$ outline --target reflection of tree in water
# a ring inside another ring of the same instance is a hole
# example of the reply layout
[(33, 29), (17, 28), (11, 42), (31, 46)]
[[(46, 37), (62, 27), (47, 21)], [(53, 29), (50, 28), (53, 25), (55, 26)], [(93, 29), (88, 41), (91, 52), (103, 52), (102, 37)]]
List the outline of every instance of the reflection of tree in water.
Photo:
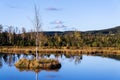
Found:
[(32, 55), (20, 54), (2, 54), (2, 58), (1, 59), (3, 58), (3, 61), (1, 62), (3, 62), (9, 66), (10, 66), (10, 67), (15, 65), (13, 64), (21, 58), (25, 58), (32, 59), (35, 57)]
[(14, 60), (15, 60), (13, 56), (14, 55), (9, 55), (8, 58), (8, 64), (11, 68), (12, 64), (14, 64)]
[(47, 59), (43, 58), (45, 59), (42, 58), (38, 60), (35, 59), (31, 60), (23, 58), (21, 59), (17, 62), (16, 61), (15, 66), (20, 72), (25, 71), (32, 71), (36, 73), (36, 80), (38, 80), (38, 75), (41, 71), (45, 70), (46, 71), (57, 71), (61, 68), (61, 64), (59, 63), (60, 62), (54, 59)]
[(76, 63), (74, 64), (79, 64), (81, 62), (82, 58), (82, 54), (79, 54), (75, 53), (77, 54), (71, 53), (66, 53), (68, 54), (64, 53), (65, 54), (59, 53), (55, 53), (53, 54), (39, 54), (39, 57), (42, 58), (50, 58), (52, 55), (52, 58), (56, 58), (54, 59), (59, 60), (59, 58), (62, 59), (64, 57), (70, 60), (70, 62), (73, 61)]
[(21, 55), (21, 54), (17, 54), (16, 56), (19, 60)]
[(82, 59), (82, 55), (80, 56), (75, 56), (75, 64), (79, 64), (80, 63)]
[(14, 66), (14, 64), (19, 58), (20, 60), (20, 55), (18, 54), (3, 54), (3, 57), (2, 55), (4, 63), (11, 67), (12, 66)]
[(46, 54), (46, 55), (49, 59), (50, 55), (50, 54)]
[[(4, 66), (3, 65), (3, 63), (4, 63), (11, 67), (12, 66), (13, 66), (15, 62), (22, 58), (33, 59), (35, 58), (35, 55), (33, 54), (25, 55), (27, 54), (6, 54), (8, 53), (4, 54), (1, 53), (0, 56), (0, 67)], [(64, 59), (64, 57), (73, 62), (76, 64), (79, 64), (81, 62), (82, 58), (82, 54), (79, 54), (75, 53), (77, 54), (71, 53), (63, 53), (65, 54), (58, 53), (50, 54), (48, 53), (44, 54), (46, 53), (42, 53), (38, 55), (40, 56), (38, 57), (43, 58), (51, 58), (51, 55), (53, 55), (52, 58), (56, 58), (54, 59), (59, 60), (60, 59), (61, 61), (63, 57)], [(120, 55), (111, 54), (103, 53), (105, 54), (101, 53), (89, 54), (91, 53), (88, 54), (94, 56), (99, 56), (106, 57), (118, 60), (120, 60)]]
[(23, 53), (22, 58), (27, 58), (27, 56), (28, 55), (24, 54)]
[(0, 67), (1, 69), (3, 65), (1, 61), (0, 62)]
[(75, 54), (69, 53), (71, 54), (68, 53), (63, 55), (65, 56), (65, 57), (71, 60), (70, 61), (70, 62), (73, 61), (76, 63), (74, 64), (79, 64), (81, 62), (82, 58), (82, 54)]
[(7, 61), (7, 56), (9, 55), (4, 54), (3, 57), (4, 62), (6, 63)]
[(3, 65), (2, 60), (2, 55), (0, 55), (0, 67), (1, 69)]
[(60, 56), (62, 59), (62, 54), (55, 54), (55, 58), (58, 60)]
[(11, 66), (9, 67), (13, 66), (17, 59), (18, 60), (19, 59), (17, 55), (13, 54), (3, 54), (3, 58), (4, 62), (5, 63), (9, 66)]
[(31, 69), (25, 68), (27, 69), (23, 68), (18, 68), (18, 69), (20, 72), (25, 71), (30, 71), (34, 72), (36, 76), (35, 75), (36, 80), (40, 80), (38, 78), (41, 71), (46, 70), (44, 71), (51, 72), (58, 72), (60, 70), (58, 69), (50, 69), (52, 70), (48, 69)]
[(120, 55), (116, 54), (112, 54), (104, 53), (97, 53), (92, 56), (95, 56), (106, 57), (117, 60), (120, 60)]

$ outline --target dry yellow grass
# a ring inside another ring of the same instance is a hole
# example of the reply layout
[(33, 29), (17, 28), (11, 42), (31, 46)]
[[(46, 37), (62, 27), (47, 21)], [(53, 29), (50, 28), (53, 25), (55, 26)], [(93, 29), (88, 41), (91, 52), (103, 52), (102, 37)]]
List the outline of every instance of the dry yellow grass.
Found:
[(24, 58), (22, 59), (21, 59), (17, 62), (15, 64), (16, 67), (21, 68), (38, 68), (39, 69), (40, 68), (45, 69), (46, 68), (50, 69), (59, 68), (60, 66), (60, 65), (59, 61), (52, 59), (42, 59), (42, 58), (38, 60), (35, 59), (31, 60), (29, 60)]
[[(63, 48), (59, 49), (45, 48), (39, 48), (38, 51), (40, 53), (107, 53), (112, 54), (110, 53), (114, 54), (112, 53), (116, 54), (120, 54), (120, 48), (112, 47), (82, 47), (78, 49), (71, 49), (73, 48), (69, 49)], [(33, 47), (0, 47), (0, 52), (3, 53), (29, 53), (27, 54), (31, 53), (35, 53), (35, 49), (37, 48)]]

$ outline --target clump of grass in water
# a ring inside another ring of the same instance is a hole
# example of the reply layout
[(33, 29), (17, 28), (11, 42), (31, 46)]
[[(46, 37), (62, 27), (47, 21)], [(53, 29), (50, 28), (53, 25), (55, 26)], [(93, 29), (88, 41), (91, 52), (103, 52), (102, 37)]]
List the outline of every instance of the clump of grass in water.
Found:
[(44, 69), (59, 69), (61, 67), (61, 63), (60, 65), (59, 61), (52, 59), (45, 59), (35, 60), (37, 59), (30, 60), (23, 58), (24, 59), (20, 59), (17, 63), (16, 61), (15, 66), (18, 68), (31, 69), (41, 69), (39, 68)]

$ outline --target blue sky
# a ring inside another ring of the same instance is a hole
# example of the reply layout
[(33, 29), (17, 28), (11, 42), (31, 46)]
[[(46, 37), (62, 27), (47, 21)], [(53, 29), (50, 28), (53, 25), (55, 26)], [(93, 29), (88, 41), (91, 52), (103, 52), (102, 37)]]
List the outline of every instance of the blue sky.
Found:
[(10, 25), (21, 28), (21, 27), (25, 27), (28, 31), (29, 30), (34, 27), (31, 21), (32, 21), (34, 17), (34, 4), (35, 4), (39, 7), (42, 24), (42, 29), (45, 31), (57, 31), (74, 30), (74, 29), (82, 31), (93, 30), (105, 29), (114, 27), (120, 25), (120, 0), (0, 0), (0, 24), (6, 25)]

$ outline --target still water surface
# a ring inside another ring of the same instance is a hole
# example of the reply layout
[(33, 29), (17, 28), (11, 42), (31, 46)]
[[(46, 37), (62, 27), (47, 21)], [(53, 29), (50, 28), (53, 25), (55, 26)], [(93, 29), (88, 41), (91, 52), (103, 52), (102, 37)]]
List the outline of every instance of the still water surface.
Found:
[(21, 71), (14, 66), (15, 62), (17, 62), (20, 58), (24, 58), (33, 59), (34, 57), (34, 55), (15, 54), (0, 54), (0, 80), (120, 80), (120, 62), (119, 60), (120, 56), (118, 56), (114, 58), (114, 56), (111, 57), (113, 58), (105, 57), (88, 55), (63, 55), (65, 54), (57, 55), (52, 54), (48, 55), (41, 55), (41, 58), (50, 58), (58, 60), (61, 64), (61, 68), (58, 70), (53, 71), (39, 70), (41, 71), (37, 73), (32, 71)]

